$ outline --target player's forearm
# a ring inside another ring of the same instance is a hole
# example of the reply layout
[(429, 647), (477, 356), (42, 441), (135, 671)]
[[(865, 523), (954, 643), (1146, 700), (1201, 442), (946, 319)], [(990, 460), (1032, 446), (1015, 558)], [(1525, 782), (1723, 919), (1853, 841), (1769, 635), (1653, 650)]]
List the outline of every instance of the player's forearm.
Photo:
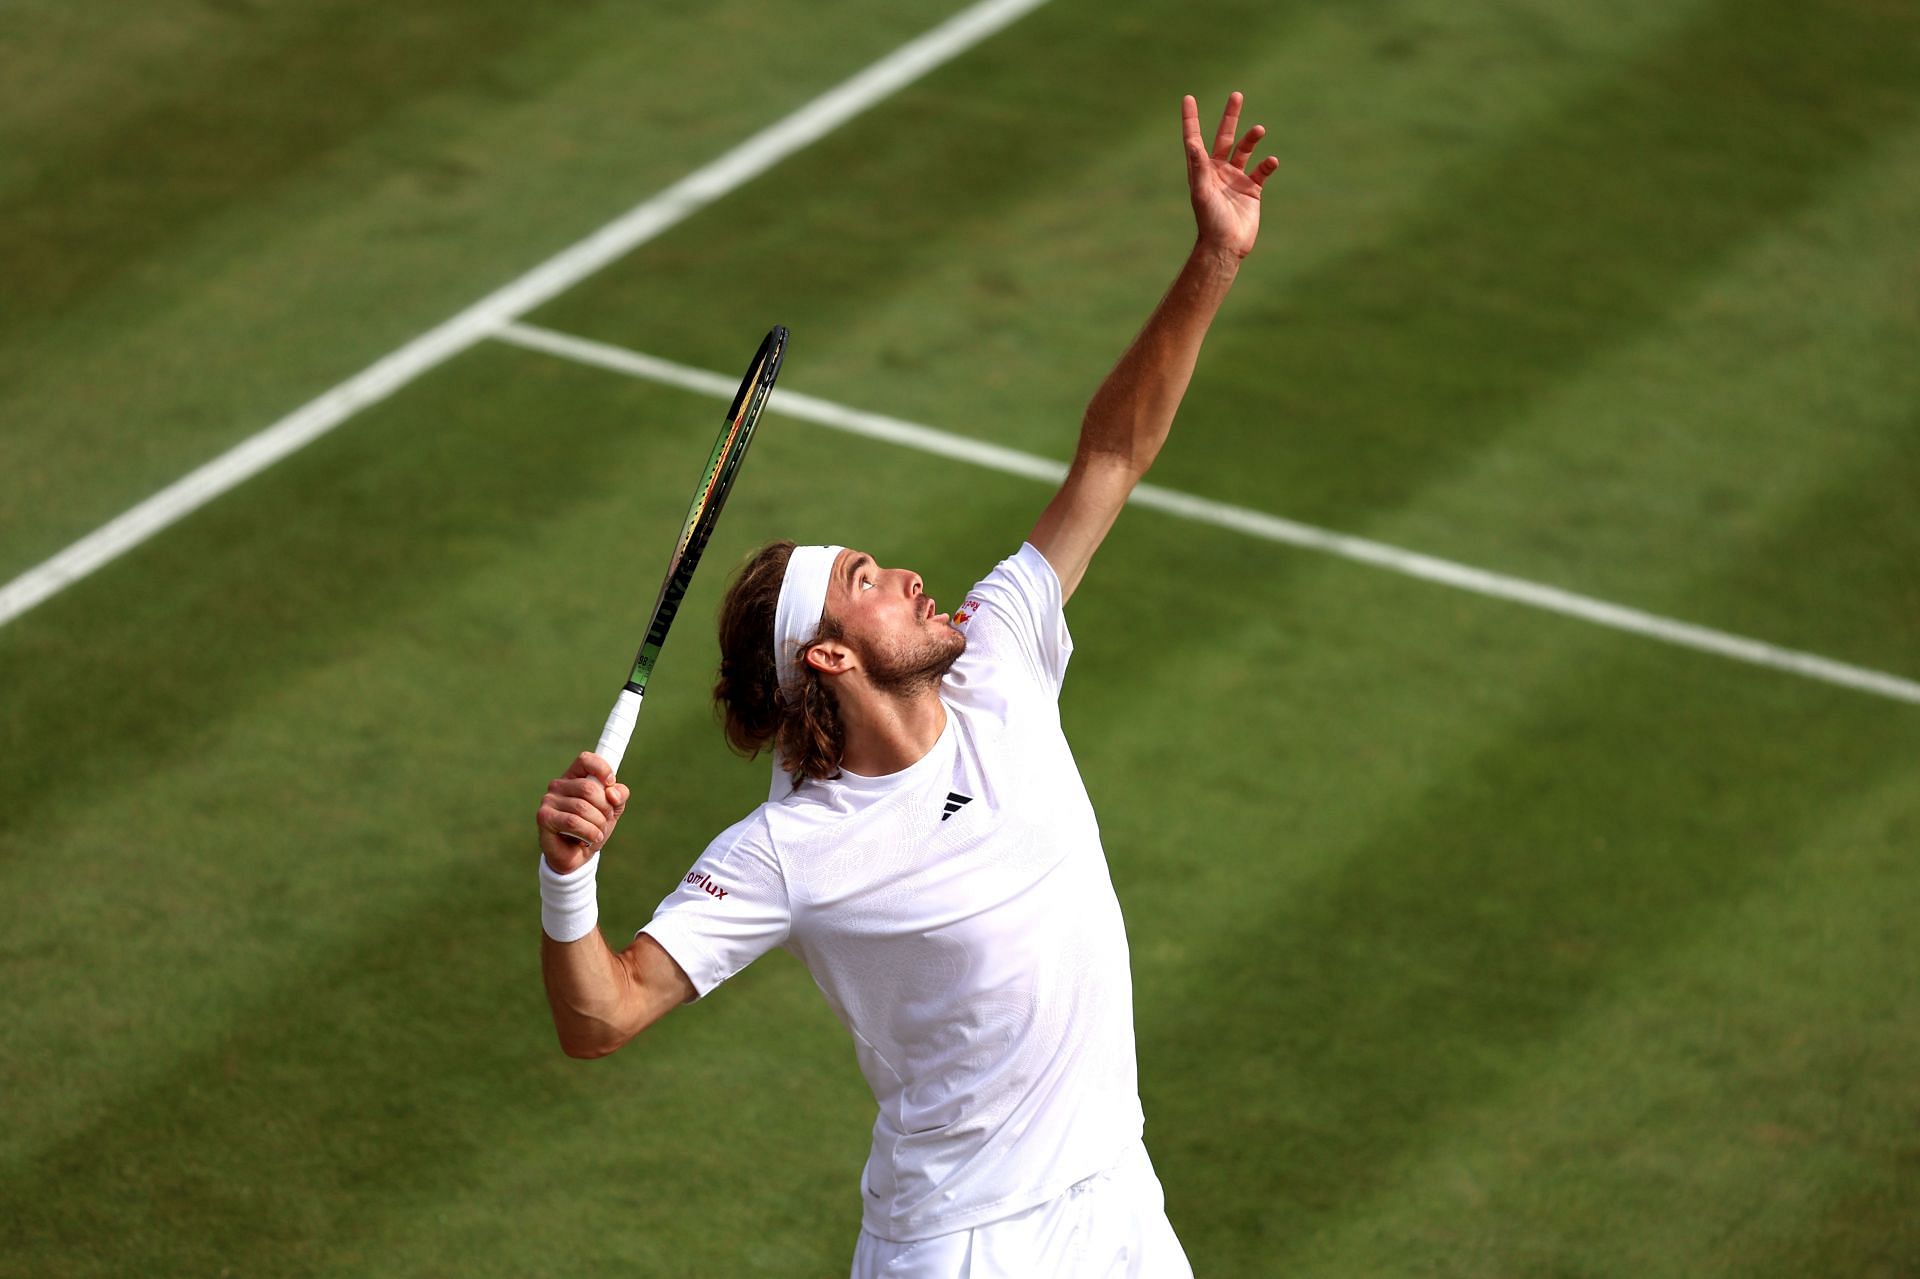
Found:
[(1084, 419), (1078, 448), (1080, 460), (1111, 459), (1125, 463), (1136, 479), (1146, 473), (1163, 445), (1193, 373), (1202, 342), (1237, 273), (1240, 257), (1202, 243), (1197, 244), (1173, 283), (1125, 354), (1094, 395)]
[(577, 940), (563, 943), (543, 934), (541, 947), (543, 978), (560, 1044), (569, 1056), (585, 1058), (604, 1056), (631, 1039), (635, 995), (629, 970), (618, 959), (597, 928)]

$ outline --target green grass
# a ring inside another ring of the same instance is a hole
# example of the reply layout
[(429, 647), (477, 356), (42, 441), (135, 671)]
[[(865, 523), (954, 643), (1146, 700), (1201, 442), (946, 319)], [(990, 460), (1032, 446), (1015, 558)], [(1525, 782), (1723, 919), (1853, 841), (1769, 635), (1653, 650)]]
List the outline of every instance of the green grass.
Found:
[(0, 517), (0, 571), (11, 576), (539, 262), (929, 25), (947, 10), (933, 2), (836, 4), (836, 22), (795, 32), (766, 20), (752, 1), (705, 6), (698, 17), (664, 6), (426, 3), (397, 14), (352, 0), (307, 6), (202, 5), (177, 1), (103, 19), (94, 11), (47, 4), (18, 6), (0, 43), (0, 71), (12, 83), (49, 82), (46, 97), (11, 95), (0, 124), (0, 264), (8, 284), (0, 325), (0, 468), (10, 486)]
[[(1156, 481), (1915, 677), (1920, 668), (1920, 375), (1912, 229), (1920, 219), (1920, 10), (1876, 0), (1783, 4), (1223, 6), (1203, 25), (1175, 5), (1054, 3), (542, 309), (537, 322), (730, 373), (769, 321), (795, 330), (784, 386), (1063, 458), (1084, 400), (1173, 272), (1188, 234), (1174, 129), (1178, 94), (1245, 88), (1281, 155), (1261, 247), (1222, 317)], [(0, 631), (1, 1274), (787, 1274), (845, 1270), (871, 1111), (843, 1034), (796, 963), (775, 955), (606, 1062), (559, 1054), (538, 985), (530, 815), (543, 783), (598, 728), (710, 435), (714, 403), (498, 344), (481, 345)], [(1199, 1274), (1920, 1275), (1920, 968), (1906, 935), (1920, 908), (1916, 709), (1138, 511), (1123, 518), (1069, 612), (1078, 642), (1063, 708), (1129, 920), (1148, 1142)], [(169, 5), (105, 19), (41, 5), (0, 40), (0, 73), (34, 89), (0, 107), (0, 576), (18, 572), (933, 23), (943, 8), (844, 2), (810, 23), (744, 0), (694, 11), (427, 5), (396, 15), (343, 1), (308, 9)], [(765, 783), (724, 751), (704, 699), (723, 567), (769, 536), (833, 537), (916, 567), (946, 597), (1026, 531), (1045, 489), (771, 416), (661, 667), (632, 756), (636, 803), (602, 871), (602, 925), (617, 942)]]

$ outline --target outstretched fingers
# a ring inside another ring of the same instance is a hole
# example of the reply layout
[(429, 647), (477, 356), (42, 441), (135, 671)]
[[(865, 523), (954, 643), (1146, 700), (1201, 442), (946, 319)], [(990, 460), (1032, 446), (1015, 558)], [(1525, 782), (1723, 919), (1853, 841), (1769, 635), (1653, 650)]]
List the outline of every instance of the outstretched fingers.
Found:
[(1183, 129), (1186, 148), (1190, 155), (1197, 153), (1204, 155), (1206, 150), (1199, 120), (1197, 101), (1191, 94), (1182, 99)]
[(1234, 168), (1245, 170), (1258, 143), (1265, 133), (1265, 125), (1255, 125), (1247, 131), (1233, 151), (1230, 162)]
[(1238, 126), (1243, 96), (1238, 90), (1230, 94), (1214, 139), (1211, 154), (1216, 160), (1227, 160), (1233, 148)]
[(1237, 133), (1245, 95), (1236, 91), (1230, 94), (1210, 148), (1204, 142), (1200, 125), (1197, 101), (1191, 94), (1182, 98), (1183, 136), (1194, 180), (1199, 181), (1201, 170), (1208, 168), (1208, 161), (1229, 166), (1244, 173), (1256, 191), (1279, 169), (1280, 163), (1277, 157), (1269, 156), (1254, 164), (1254, 154), (1267, 131), (1264, 125), (1257, 124), (1249, 128), (1243, 137)]

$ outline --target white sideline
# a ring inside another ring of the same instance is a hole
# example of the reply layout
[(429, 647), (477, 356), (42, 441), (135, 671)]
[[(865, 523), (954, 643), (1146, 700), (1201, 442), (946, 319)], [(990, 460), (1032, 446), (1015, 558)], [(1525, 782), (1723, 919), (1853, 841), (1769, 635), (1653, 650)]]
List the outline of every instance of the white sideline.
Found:
[[(1762, 667), (1766, 667), (1908, 703), (1920, 704), (1920, 682), (1672, 619), (1549, 586), (1144, 483), (1132, 495), (1133, 504), (1275, 542), (1318, 551), (1414, 577)], [(1066, 465), (1020, 451), (778, 388), (768, 402), (771, 410), (824, 426), (994, 470), (1053, 483), (1066, 477)], [(523, 323), (507, 323), (494, 335), (503, 341), (570, 360), (730, 401), (737, 388), (737, 379)]]
[(1040, 6), (1047, 0), (982, 0), (941, 23), (556, 255), (202, 466), (0, 587), (0, 627), (189, 514), (490, 335), (494, 329), (539, 306), (852, 118)]

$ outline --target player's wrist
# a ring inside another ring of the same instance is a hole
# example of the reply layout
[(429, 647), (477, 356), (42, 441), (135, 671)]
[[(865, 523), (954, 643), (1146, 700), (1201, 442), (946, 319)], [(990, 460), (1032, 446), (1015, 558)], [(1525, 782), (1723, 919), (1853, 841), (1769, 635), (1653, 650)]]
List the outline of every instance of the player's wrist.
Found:
[(1246, 255), (1232, 246), (1201, 234), (1197, 239), (1189, 261), (1211, 274), (1229, 283), (1236, 275)]
[(597, 927), (598, 910), (596, 880), (599, 856), (598, 851), (565, 874), (557, 872), (544, 853), (539, 860), (539, 876), (542, 905), (542, 925), (546, 935), (557, 942), (566, 943), (585, 937)]
[(584, 843), (575, 843), (570, 840), (561, 840), (561, 850), (556, 852), (546, 846), (548, 841), (542, 839), (542, 861), (557, 876), (567, 876), (583, 866), (597, 853)]

